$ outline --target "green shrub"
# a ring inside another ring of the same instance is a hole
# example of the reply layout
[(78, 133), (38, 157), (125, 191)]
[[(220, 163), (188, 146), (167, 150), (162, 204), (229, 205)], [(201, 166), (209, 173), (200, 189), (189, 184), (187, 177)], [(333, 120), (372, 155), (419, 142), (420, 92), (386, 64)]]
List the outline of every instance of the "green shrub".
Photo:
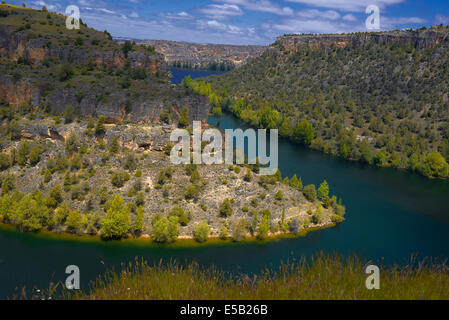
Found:
[(130, 230), (131, 226), (130, 210), (128, 206), (124, 204), (124, 200), (120, 195), (116, 195), (112, 200), (109, 208), (107, 211), (105, 218), (102, 219), (101, 224), (101, 232), (102, 238), (107, 239), (120, 239), (127, 236)]
[(222, 203), (219, 210), (220, 212), (220, 216), (224, 217), (228, 217), (232, 215), (233, 211), (233, 210), (230, 199), (229, 198), (225, 198)]
[(157, 219), (153, 225), (153, 230), (152, 235), (155, 242), (162, 243), (171, 243), (175, 241), (179, 234), (178, 227), (178, 217), (172, 216), (168, 218), (164, 217)]
[(124, 186), (125, 182), (129, 180), (130, 178), (130, 174), (124, 171), (119, 171), (114, 173), (113, 174), (111, 180), (112, 183), (115, 187), (120, 188)]
[(210, 228), (209, 225), (205, 222), (200, 222), (193, 230), (193, 235), (195, 240), (200, 243), (207, 241), (210, 232)]
[(310, 201), (312, 202), (316, 201), (317, 197), (315, 186), (316, 185), (311, 184), (304, 187), (303, 192), (304, 196)]

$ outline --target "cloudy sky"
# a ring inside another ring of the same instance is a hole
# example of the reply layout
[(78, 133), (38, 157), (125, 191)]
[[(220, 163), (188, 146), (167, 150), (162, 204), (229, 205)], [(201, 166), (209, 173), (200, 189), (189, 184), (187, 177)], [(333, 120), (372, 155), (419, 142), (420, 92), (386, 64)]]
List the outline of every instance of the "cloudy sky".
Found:
[(91, 27), (101, 30), (107, 29), (113, 36), (130, 37), (137, 39), (159, 39), (207, 43), (250, 44), (268, 44), (273, 42), (278, 35), (289, 33), (333, 33), (366, 31), (365, 21), (368, 16), (365, 12), (368, 5), (377, 5), (380, 9), (380, 29), (389, 29), (428, 26), (435, 24), (449, 24), (449, 0), (421, 0), (106, 0), (102, 1), (84, 0), (70, 0), (21, 1), (10, 0), (6, 3), (19, 4), (25, 3), (28, 7), (41, 8), (44, 4), (50, 10), (64, 13), (68, 5), (77, 5), (80, 9), (82, 20)]

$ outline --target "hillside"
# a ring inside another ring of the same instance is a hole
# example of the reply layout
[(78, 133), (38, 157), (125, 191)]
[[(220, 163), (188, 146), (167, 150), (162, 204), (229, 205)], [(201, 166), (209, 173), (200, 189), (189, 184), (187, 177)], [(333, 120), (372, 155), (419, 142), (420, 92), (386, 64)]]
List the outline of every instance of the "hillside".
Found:
[(304, 188), (297, 178), (282, 180), (279, 170), (274, 176), (260, 176), (258, 166), (196, 165), (172, 166), (169, 157), (172, 146), (169, 135), (177, 126), (187, 128), (193, 120), (207, 120), (209, 109), (208, 99), (180, 86), (171, 84), (164, 70), (163, 56), (150, 47), (140, 46), (127, 42), (120, 46), (105, 32), (98, 32), (83, 25), (79, 31), (67, 31), (64, 16), (48, 12), (1, 5), (0, 32), (1, 49), (0, 54), (0, 172), (0, 222), (17, 226), (22, 231), (38, 231), (67, 232), (82, 235), (98, 235), (105, 239), (122, 239), (130, 236), (148, 238), (160, 243), (174, 242), (178, 236), (204, 242), (210, 236), (240, 241), (250, 235), (263, 239), (278, 233), (298, 233), (310, 228), (328, 227), (344, 220), (344, 208), (330, 192), (326, 182), (318, 193), (313, 184)]
[(159, 40), (145, 40), (143, 41), (137, 41), (137, 44), (149, 45), (155, 47), (156, 50), (164, 54), (165, 60), (169, 66), (180, 68), (207, 69), (212, 70), (227, 71), (240, 66), (263, 53), (267, 48), (263, 46), (243, 46), (233, 45), (211, 44), (199, 44), (183, 42)]
[(89, 28), (82, 22), (79, 30), (66, 28), (66, 17), (43, 10), (34, 10), (1, 4), (0, 9), (0, 101), (3, 106), (18, 109), (40, 108), (61, 115), (66, 110), (80, 116), (104, 116), (107, 122), (115, 122), (123, 120), (157, 122), (161, 113), (168, 110), (176, 120), (184, 107), (188, 108), (190, 120), (207, 120), (209, 106), (204, 98), (194, 94), (186, 94), (184, 90), (174, 87), (166, 76), (164, 57), (160, 53), (154, 52), (154, 48), (129, 44), (118, 45), (107, 31), (101, 32)]
[(254, 126), (280, 128), (280, 134), (302, 144), (343, 158), (381, 165), (415, 170), (427, 176), (445, 178), (449, 177), (449, 114), (449, 27), (436, 26), (429, 29), (332, 35), (287, 35), (279, 37), (262, 56), (235, 70), (219, 77), (214, 76), (207, 79), (212, 91), (203, 83), (195, 83), (196, 90), (211, 97), (214, 103), (232, 112), (238, 117)]

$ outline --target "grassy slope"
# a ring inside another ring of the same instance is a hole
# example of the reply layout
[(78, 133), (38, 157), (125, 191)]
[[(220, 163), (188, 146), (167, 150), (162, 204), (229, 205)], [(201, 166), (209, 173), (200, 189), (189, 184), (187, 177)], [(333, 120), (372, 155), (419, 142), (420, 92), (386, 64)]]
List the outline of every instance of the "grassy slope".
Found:
[(296, 299), (449, 299), (448, 287), (449, 283), (448, 267), (444, 264), (434, 264), (414, 263), (412, 266), (381, 268), (380, 290), (367, 290), (365, 284), (367, 276), (364, 271), (368, 264), (355, 257), (344, 259), (339, 256), (331, 256), (317, 255), (309, 265), (302, 260), (298, 263), (286, 264), (277, 270), (268, 270), (256, 276), (243, 275), (232, 279), (227, 275), (219, 271), (213, 270), (204, 271), (194, 264), (184, 268), (174, 265), (167, 267), (150, 267), (144, 263), (137, 263), (128, 267), (122, 274), (110, 273), (105, 278), (99, 279), (91, 292), (76, 295), (68, 298), (81, 299), (164, 299), (204, 300), (215, 299), (223, 300), (230, 299), (277, 299), (281, 300)]

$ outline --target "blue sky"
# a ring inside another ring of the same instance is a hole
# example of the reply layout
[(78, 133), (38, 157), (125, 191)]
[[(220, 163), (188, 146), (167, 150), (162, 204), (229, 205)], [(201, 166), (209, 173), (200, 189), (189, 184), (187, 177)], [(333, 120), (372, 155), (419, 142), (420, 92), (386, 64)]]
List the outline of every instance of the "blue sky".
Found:
[(82, 20), (91, 27), (101, 30), (107, 29), (113, 36), (130, 37), (138, 39), (159, 39), (207, 43), (250, 44), (261, 44), (266, 45), (273, 42), (278, 35), (289, 33), (333, 33), (366, 31), (365, 21), (368, 16), (365, 12), (367, 5), (377, 5), (380, 9), (380, 26), (382, 30), (427, 26), (435, 24), (449, 24), (449, 0), (428, 1), (418, 0), (117, 0), (99, 1), (87, 0), (57, 1), (53, 0), (37, 1), (20, 1), (10, 0), (6, 3), (17, 4), (25, 3), (29, 7), (40, 8), (45, 4), (50, 11), (64, 12), (67, 5), (77, 5), (80, 9)]

